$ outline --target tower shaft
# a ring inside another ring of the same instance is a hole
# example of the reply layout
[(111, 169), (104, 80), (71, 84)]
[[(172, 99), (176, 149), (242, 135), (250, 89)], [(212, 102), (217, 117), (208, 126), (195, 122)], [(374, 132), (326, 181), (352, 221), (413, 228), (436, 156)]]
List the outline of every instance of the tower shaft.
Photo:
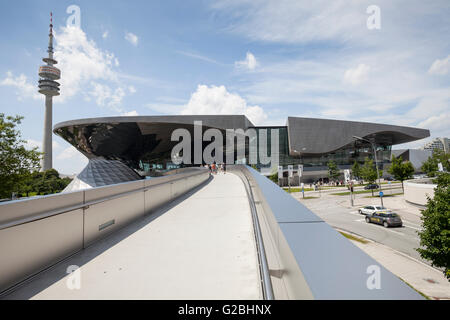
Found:
[(43, 149), (42, 147), (43, 155), (41, 161), (41, 170), (43, 171), (47, 170), (52, 169), (52, 96), (46, 94), (45, 99), (45, 110), (44, 119), (43, 142)]

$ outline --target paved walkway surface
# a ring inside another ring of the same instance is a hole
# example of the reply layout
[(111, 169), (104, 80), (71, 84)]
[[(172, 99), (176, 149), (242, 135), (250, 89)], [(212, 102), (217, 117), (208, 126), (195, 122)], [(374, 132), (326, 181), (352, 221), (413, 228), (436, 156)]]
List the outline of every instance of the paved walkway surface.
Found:
[(450, 299), (450, 283), (441, 272), (417, 260), (384, 245), (369, 240), (369, 242), (365, 244), (357, 241), (351, 241), (357, 246), (373, 258), (398, 277), (410, 284), (413, 287), (432, 299)]
[[(244, 186), (240, 178), (232, 173), (216, 175), (208, 184), (150, 215), (126, 227), (40, 274), (31, 281), (4, 298), (8, 299), (258, 299), (262, 298), (251, 214)], [(65, 271), (71, 265), (80, 266), (80, 289), (69, 289), (66, 283), (77, 284)]]

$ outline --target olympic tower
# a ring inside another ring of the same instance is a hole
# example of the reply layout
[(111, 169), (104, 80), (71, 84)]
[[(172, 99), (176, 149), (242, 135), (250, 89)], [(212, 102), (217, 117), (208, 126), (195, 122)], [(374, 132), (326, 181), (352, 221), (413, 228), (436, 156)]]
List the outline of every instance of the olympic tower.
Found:
[(39, 93), (45, 95), (45, 112), (44, 121), (43, 142), (43, 146), (42, 150), (44, 154), (41, 160), (41, 170), (44, 171), (52, 168), (52, 98), (59, 95), (59, 83), (54, 80), (60, 79), (61, 71), (52, 65), (57, 64), (57, 61), (53, 59), (53, 50), (52, 13), (50, 13), (50, 26), (48, 50), (48, 57), (42, 60), (47, 64), (39, 67)]

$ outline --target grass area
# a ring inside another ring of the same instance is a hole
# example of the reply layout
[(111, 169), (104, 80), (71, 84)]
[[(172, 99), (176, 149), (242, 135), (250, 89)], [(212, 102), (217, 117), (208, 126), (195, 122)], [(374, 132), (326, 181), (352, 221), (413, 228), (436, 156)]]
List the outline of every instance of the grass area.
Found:
[(341, 185), (337, 186), (321, 186), (322, 189), (326, 188), (324, 189), (339, 188), (345, 188), (348, 186), (344, 185)]
[[(286, 191), (286, 192), (291, 193), (301, 192), (301, 188), (297, 187), (291, 187), (289, 192), (289, 188), (285, 187), (282, 188)], [(313, 189), (311, 188), (304, 188), (305, 193), (306, 192), (309, 191), (313, 191)]]
[(348, 234), (344, 232), (339, 231), (339, 233), (348, 239), (352, 240), (357, 241), (364, 244), (368, 243), (369, 242), (361, 238)]
[(422, 296), (427, 300), (431, 300), (432, 299), (420, 291), (415, 288), (407, 282), (401, 278), (399, 276), (400, 281), (401, 280), (414, 290)]
[[(396, 196), (399, 195), (403, 195), (403, 192), (400, 193), (386, 194), (383, 195), (383, 198), (388, 197)], [(366, 196), (363, 198), (379, 198), (379, 195), (375, 195), (373, 196)]]
[(316, 199), (319, 197), (310, 196), (306, 196), (303, 198), (303, 197), (299, 199)]
[[(29, 192), (28, 195), (28, 197), (30, 197), (38, 195), (37, 192)], [(26, 193), (22, 193), (21, 196), (22, 197), (27, 197)]]
[[(373, 191), (369, 190), (361, 190), (359, 191), (354, 191), (353, 194), (357, 194), (370, 193)], [(350, 191), (346, 192), (341, 192), (335, 193), (331, 193), (331, 195), (337, 195), (342, 196), (349, 195), (350, 193)], [(379, 191), (374, 190), (374, 194), (375, 194)]]

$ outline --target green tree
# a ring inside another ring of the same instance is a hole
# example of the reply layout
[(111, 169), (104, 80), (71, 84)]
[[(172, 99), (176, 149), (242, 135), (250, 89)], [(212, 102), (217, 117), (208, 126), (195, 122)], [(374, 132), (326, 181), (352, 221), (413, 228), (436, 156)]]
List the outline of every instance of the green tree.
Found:
[(415, 249), (420, 253), (421, 257), (431, 261), (433, 266), (444, 268), (444, 274), (450, 282), (450, 173), (439, 173), (436, 180), (437, 186), (434, 191), (434, 199), (428, 198), (427, 207), (422, 213), (421, 219), (423, 223), (423, 229), (419, 233), (421, 248)]
[(388, 170), (389, 173), (394, 176), (395, 179), (401, 181), (402, 183), (402, 190), (403, 188), (403, 181), (411, 178), (415, 170), (411, 162), (407, 161), (402, 161), (402, 156), (396, 157), (392, 154), (391, 164)]
[(351, 173), (352, 171), (353, 177), (355, 177), (360, 178), (361, 172), (361, 168), (358, 162), (355, 159), (354, 163), (351, 168)]
[(277, 184), (279, 183), (278, 178), (278, 174), (277, 172), (272, 174), (269, 176), (269, 178), (270, 180)]
[(71, 182), (71, 178), (60, 178), (57, 170), (53, 169), (50, 169), (44, 172), (33, 172), (29, 178), (24, 182), (20, 189), (21, 193), (28, 195), (29, 192), (34, 192), (39, 195), (53, 194), (60, 192)]
[(339, 177), (340, 175), (339, 169), (334, 161), (330, 160), (327, 164), (328, 168), (328, 175), (331, 181)]
[(438, 163), (442, 163), (444, 169), (448, 172), (450, 171), (450, 154), (447, 153), (447, 154), (443, 151), (438, 149), (434, 149), (432, 154), (422, 165), (421, 170), (426, 173), (429, 177), (434, 177), (438, 171)]
[[(367, 182), (371, 183), (375, 183), (378, 177), (377, 170), (375, 166), (373, 161), (366, 157), (365, 160), (364, 165), (361, 167), (360, 172), (361, 178)], [(381, 176), (382, 172), (382, 171), (378, 172)], [(372, 190), (372, 197), (373, 195), (373, 188)]]
[(24, 145), (25, 141), (21, 139), (21, 133), (16, 127), (20, 124), (23, 117), (19, 116), (6, 116), (2, 113), (0, 113), (0, 194), (0, 198), (7, 198), (11, 197), (12, 192), (18, 192), (20, 187), (26, 179), (28, 179), (32, 171), (36, 171), (39, 170), (39, 162), (41, 153), (37, 152), (37, 147), (31, 150), (27, 150)]

